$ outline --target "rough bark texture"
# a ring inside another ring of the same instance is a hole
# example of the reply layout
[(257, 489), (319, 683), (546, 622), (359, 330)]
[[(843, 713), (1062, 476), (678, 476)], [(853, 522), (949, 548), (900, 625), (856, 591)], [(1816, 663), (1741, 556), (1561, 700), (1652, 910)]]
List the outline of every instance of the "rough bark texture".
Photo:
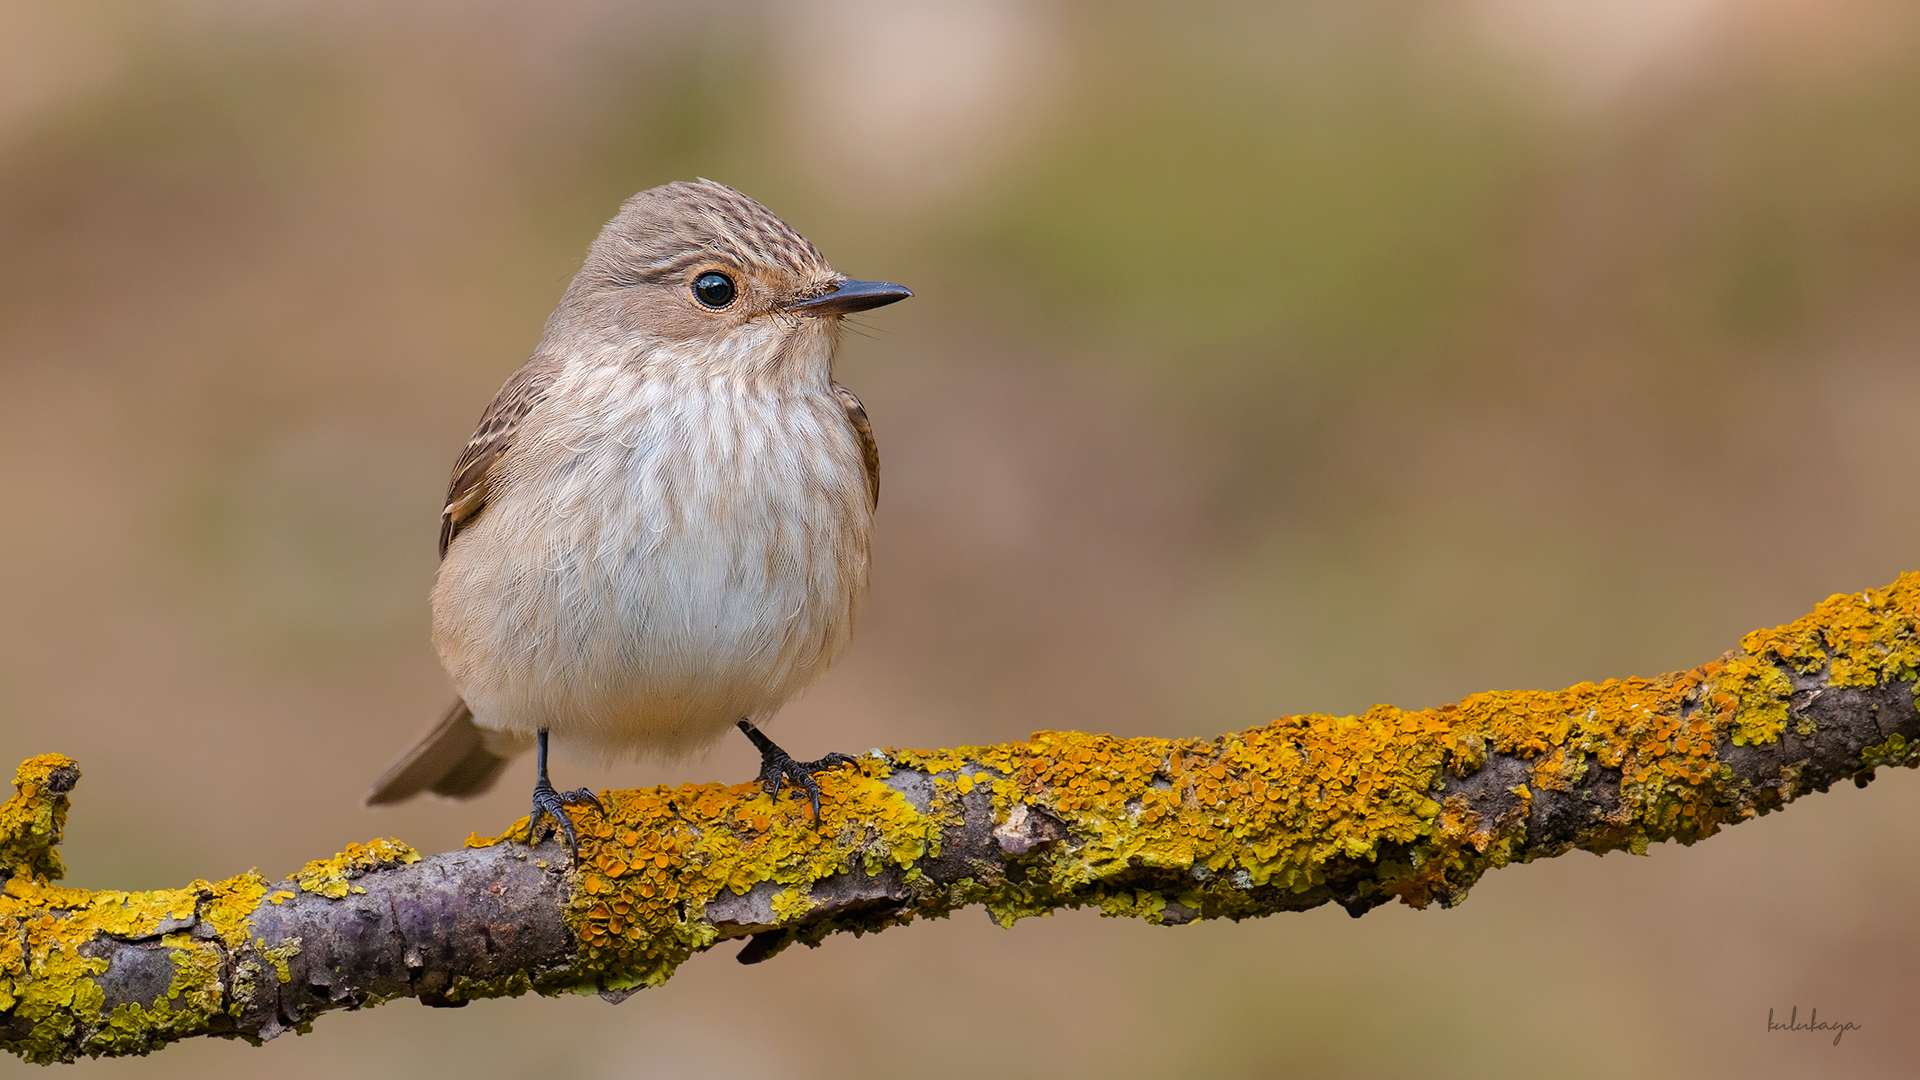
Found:
[(1885, 590), (1833, 598), (1793, 625), (1747, 635), (1740, 650), (1688, 672), (1542, 692), (1490, 693), (1424, 712), (1380, 706), (1359, 717), (1293, 716), (1216, 740), (1133, 739), (1044, 731), (1025, 743), (941, 751), (875, 751), (825, 780), (823, 818), (816, 829), (802, 803), (774, 802), (749, 784), (605, 792), (606, 814), (577, 811), (584, 837), (577, 867), (553, 841), (528, 849), (522, 820), (510, 834), (426, 859), (394, 840), (358, 845), (275, 883), (256, 874), (147, 893), (61, 889), (57, 850), (78, 768), (59, 754), (24, 762), (0, 820), (0, 1043), (30, 1061), (148, 1052), (178, 1038), (205, 1033), (258, 1041), (308, 1027), (321, 1012), (412, 996), (434, 1006), (520, 993), (598, 992), (612, 1001), (665, 980), (685, 958), (727, 939), (746, 938), (745, 963), (838, 931), (868, 932), (979, 903), (1002, 922), (1083, 904), (1165, 925), (1340, 904), (1356, 916), (1395, 897), (1415, 906), (1457, 903), (1485, 870), (1571, 850), (1636, 850), (1669, 838), (1686, 844), (1843, 779), (1865, 785), (1877, 768), (1920, 762), (1914, 686), (1920, 657), (1920, 576), (1908, 575)]

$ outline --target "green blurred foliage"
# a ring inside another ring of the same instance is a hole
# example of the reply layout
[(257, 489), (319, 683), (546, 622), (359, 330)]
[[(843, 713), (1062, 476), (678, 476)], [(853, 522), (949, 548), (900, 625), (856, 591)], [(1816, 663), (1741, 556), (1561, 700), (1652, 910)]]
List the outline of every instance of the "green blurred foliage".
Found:
[(1510, 100), (1423, 61), (1411, 43), (1388, 40), (1380, 50), (1340, 51), (1301, 72), (1285, 62), (1293, 57), (1247, 56), (1232, 47), (1235, 32), (1165, 45), (1149, 28), (1101, 43), (1112, 50), (1079, 90), (1079, 113), (1047, 148), (1003, 181), (976, 258), (1010, 260), (1013, 279), (1038, 285), (1026, 293), (1036, 318), (1077, 320), (1077, 330), (1176, 381), (1194, 380), (1218, 393), (1217, 381), (1299, 364), (1395, 365), (1410, 362), (1484, 297), (1513, 211), (1546, 140)]

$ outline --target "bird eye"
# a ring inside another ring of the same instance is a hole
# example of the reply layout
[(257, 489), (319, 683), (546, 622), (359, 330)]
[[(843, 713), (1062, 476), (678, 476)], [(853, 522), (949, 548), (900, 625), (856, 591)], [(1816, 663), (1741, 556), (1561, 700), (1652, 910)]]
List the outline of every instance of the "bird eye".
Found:
[(716, 272), (709, 272), (699, 276), (693, 283), (692, 289), (697, 299), (705, 306), (716, 309), (725, 307), (735, 298), (736, 290), (734, 282), (726, 275)]

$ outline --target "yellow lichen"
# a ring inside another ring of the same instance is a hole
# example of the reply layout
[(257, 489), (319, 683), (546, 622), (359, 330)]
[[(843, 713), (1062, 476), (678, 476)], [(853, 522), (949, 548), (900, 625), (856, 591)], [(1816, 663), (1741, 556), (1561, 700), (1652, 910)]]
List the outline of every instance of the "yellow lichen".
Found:
[[(260, 963), (244, 956), (257, 951), (283, 983), (291, 978), (286, 960), (300, 950), (298, 938), (276, 943), (250, 937), (249, 920), (268, 894), (270, 883), (254, 870), (220, 882), (196, 881), (184, 888), (138, 892), (62, 888), (31, 868), (59, 867), (52, 854), (24, 843), (18, 869), (0, 889), (0, 1013), (29, 1024), (25, 1036), (0, 1043), (29, 1062), (69, 1061), (76, 1055), (144, 1053), (177, 1038), (206, 1031), (211, 1015), (243, 1006)], [(89, 954), (89, 945), (104, 938), (131, 940), (157, 939), (176, 968), (173, 983), (159, 999), (147, 1004), (120, 1003), (108, 1014), (97, 978), (107, 971), (107, 960)], [(348, 880), (378, 867), (419, 860), (412, 849), (395, 841), (377, 841), (307, 865), (303, 885), (326, 895), (344, 896)], [(20, 793), (9, 805), (13, 821), (24, 821), (41, 836), (57, 836), (66, 796), (50, 791), (42, 781), (51, 770), (72, 767), (68, 760), (51, 754), (22, 765)], [(25, 803), (29, 800), (53, 801), (63, 804), (59, 816)], [(178, 929), (195, 925), (212, 930), (211, 938)], [(233, 986), (226, 986), (225, 969), (233, 959)]]
[(366, 892), (363, 887), (352, 885), (351, 880), (386, 867), (419, 862), (421, 857), (411, 846), (390, 838), (373, 840), (365, 844), (350, 844), (344, 852), (331, 858), (311, 861), (291, 877), (301, 891), (315, 893), (335, 899), (345, 898), (351, 892)]
[[(15, 931), (0, 935), (0, 1011), (34, 1024), (28, 1037), (3, 1045), (31, 1061), (65, 1060), (74, 1054), (73, 1038), (85, 1029), (100, 1027), (79, 1050), (90, 1054), (142, 1052), (181, 1034), (205, 1029), (208, 1012), (223, 1009), (220, 974), (223, 952), (245, 943), (245, 920), (268, 884), (255, 872), (217, 883), (198, 881), (186, 888), (145, 892), (68, 889), (16, 876), (0, 892), (0, 927)], [(153, 1008), (122, 1005), (103, 1018), (104, 995), (92, 977), (105, 973), (107, 961), (85, 954), (87, 944), (103, 936), (131, 940), (157, 937), (176, 965), (175, 983)], [(215, 929), (217, 941), (197, 940), (166, 928), (189, 925), (196, 920)]]
[(161, 944), (169, 949), (175, 968), (174, 979), (163, 996), (150, 1004), (121, 1003), (108, 1015), (106, 1025), (88, 1040), (88, 1048), (95, 1053), (115, 1055), (144, 1054), (178, 1038), (203, 1031), (207, 1017), (223, 1009), (221, 975), (224, 961), (221, 950), (210, 943), (196, 942), (183, 932), (165, 935)]
[(277, 979), (282, 984), (290, 983), (292, 978), (289, 961), (301, 951), (301, 940), (296, 937), (272, 946), (263, 939), (256, 939), (256, 951), (268, 962), (273, 965)]
[(1920, 741), (1909, 741), (1896, 732), (1881, 743), (1866, 747), (1861, 754), (1861, 763), (1866, 773), (1881, 767), (1910, 767), (1920, 760)]
[(771, 907), (777, 922), (785, 923), (800, 919), (810, 912), (815, 904), (805, 887), (795, 886), (776, 893), (771, 902)]
[(43, 881), (58, 880), (64, 876), (64, 867), (55, 848), (61, 841), (68, 808), (67, 793), (81, 775), (73, 760), (57, 753), (30, 758), (17, 769), (15, 781), (16, 794), (0, 807), (0, 877), (24, 874)]

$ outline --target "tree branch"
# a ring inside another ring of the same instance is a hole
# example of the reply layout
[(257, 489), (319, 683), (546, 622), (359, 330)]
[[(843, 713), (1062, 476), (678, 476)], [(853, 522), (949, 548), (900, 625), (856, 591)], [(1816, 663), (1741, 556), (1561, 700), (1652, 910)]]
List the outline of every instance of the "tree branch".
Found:
[(31, 1062), (142, 1053), (204, 1033), (260, 1041), (309, 1026), (321, 1012), (413, 997), (436, 1006), (495, 996), (597, 992), (612, 1000), (665, 980), (688, 957), (731, 938), (750, 938), (739, 959), (750, 963), (839, 931), (871, 932), (978, 903), (1002, 923), (1078, 905), (1164, 924), (1302, 910), (1334, 900), (1356, 916), (1395, 897), (1415, 907), (1459, 902), (1487, 869), (1578, 849), (1643, 853), (1653, 841), (1690, 843), (1843, 778), (1864, 786), (1878, 767), (1920, 763), (1915, 684), (1920, 658), (1920, 574), (1881, 590), (1833, 598), (1793, 625), (1747, 635), (1740, 649), (1692, 671), (1542, 692), (1488, 693), (1424, 712), (1379, 706), (1358, 717), (1296, 716), (1207, 741), (1041, 732), (1025, 743), (935, 751), (871, 751), (854, 768), (823, 776), (823, 820), (815, 828), (803, 803), (770, 800), (753, 785), (695, 785), (603, 793), (605, 816), (576, 809), (584, 835), (577, 869), (553, 840), (529, 850), (524, 818), (505, 836), (425, 859), (395, 840), (373, 841), (272, 883), (256, 873), (154, 893), (61, 889), (58, 845), (79, 769), (60, 754), (25, 761), (0, 818), (0, 1044)]

